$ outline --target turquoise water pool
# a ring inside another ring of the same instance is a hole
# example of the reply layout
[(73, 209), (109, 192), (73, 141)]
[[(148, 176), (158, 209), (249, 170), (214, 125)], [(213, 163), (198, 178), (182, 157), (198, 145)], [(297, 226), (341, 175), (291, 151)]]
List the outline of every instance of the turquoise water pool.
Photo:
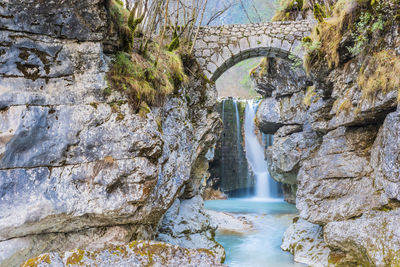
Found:
[(285, 231), (297, 213), (295, 206), (282, 201), (257, 201), (249, 199), (231, 199), (227, 200), (213, 200), (205, 202), (205, 207), (211, 210), (242, 214), (246, 215), (254, 224), (256, 231), (243, 235), (224, 235), (217, 232), (216, 239), (226, 249), (226, 259), (225, 264), (234, 267), (282, 267), (305, 266), (305, 265), (294, 262), (291, 254), (280, 249), (283, 235)]

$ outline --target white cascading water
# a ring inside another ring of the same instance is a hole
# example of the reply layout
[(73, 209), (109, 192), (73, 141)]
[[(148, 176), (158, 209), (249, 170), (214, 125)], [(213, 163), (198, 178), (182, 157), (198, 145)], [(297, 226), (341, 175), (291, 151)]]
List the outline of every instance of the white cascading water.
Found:
[(271, 194), (276, 192), (270, 192), (275, 189), (271, 187), (271, 181), (272, 179), (268, 171), (268, 166), (266, 161), (264, 158), (264, 146), (260, 142), (258, 138), (255, 133), (255, 124), (254, 120), (258, 106), (258, 102), (251, 100), (247, 102), (245, 110), (244, 128), (245, 138), (245, 143), (246, 157), (249, 165), (254, 174), (256, 179), (255, 190), (255, 198), (262, 199), (269, 199), (273, 198), (273, 194)]

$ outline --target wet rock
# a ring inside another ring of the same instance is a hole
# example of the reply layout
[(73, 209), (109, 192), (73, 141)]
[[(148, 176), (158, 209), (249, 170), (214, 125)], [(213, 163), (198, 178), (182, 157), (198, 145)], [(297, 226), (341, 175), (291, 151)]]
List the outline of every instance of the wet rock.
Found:
[(112, 246), (104, 250), (93, 251), (79, 250), (75, 250), (64, 252), (60, 252), (47, 253), (31, 259), (25, 262), (22, 266), (31, 266), (34, 264), (42, 266), (67, 266), (72, 265), (103, 266), (111, 266), (109, 265), (121, 266), (194, 266), (198, 267), (205, 266), (224, 266), (217, 261), (212, 252), (204, 249), (188, 249), (160, 242), (150, 241), (134, 241), (127, 245), (119, 246)]
[(166, 213), (159, 227), (156, 239), (158, 240), (187, 248), (206, 248), (213, 252), (216, 257), (222, 262), (225, 260), (225, 252), (223, 247), (215, 241), (214, 237), (217, 226), (204, 209), (203, 199), (199, 196), (197, 196), (190, 199), (181, 200), (177, 199)]
[(229, 234), (240, 235), (248, 233), (255, 230), (252, 223), (244, 216), (223, 212), (214, 211), (210, 210), (206, 210), (206, 212), (213, 222), (217, 225), (217, 229), (219, 233), (225, 234)]
[(310, 266), (329, 266), (328, 260), (331, 250), (326, 244), (324, 240), (322, 227), (318, 225), (310, 223), (302, 219), (297, 218), (295, 222), (289, 226), (284, 235), (281, 247), (283, 250), (291, 252), (294, 256), (294, 261), (306, 264)]
[[(216, 190), (220, 190), (225, 193), (230, 195), (241, 194), (242, 192), (247, 190), (248, 186), (254, 184), (254, 177), (251, 175), (247, 176), (248, 170), (248, 164), (245, 156), (243, 135), (242, 131), (244, 122), (244, 114), (246, 102), (232, 99), (224, 99), (218, 103), (218, 110), (223, 121), (223, 131), (220, 139), (219, 139), (215, 148), (215, 156), (210, 163), (210, 178), (208, 182), (210, 186), (212, 180), (214, 181), (211, 186)], [(224, 179), (219, 178), (224, 177)]]
[(282, 188), (284, 199), (287, 202), (292, 204), (296, 204), (296, 198), (297, 188), (297, 184), (290, 184), (282, 183)]

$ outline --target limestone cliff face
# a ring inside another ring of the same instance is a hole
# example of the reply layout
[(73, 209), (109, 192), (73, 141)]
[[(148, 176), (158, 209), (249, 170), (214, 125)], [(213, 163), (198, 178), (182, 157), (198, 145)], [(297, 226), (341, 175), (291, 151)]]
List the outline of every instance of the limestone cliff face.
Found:
[[(338, 60), (329, 67), (328, 63), (330, 54), (325, 55), (323, 39), (320, 58), (314, 58), (309, 79), (310, 84), (304, 86), (303, 78), (304, 74), (298, 71), (285, 67), (286, 63), (271, 59), (272, 65), (260, 76), (253, 76), (266, 97), (260, 107), (257, 117), (261, 130), (280, 128), (275, 133), (275, 144), (266, 152), (273, 177), (290, 185), (297, 185), (296, 204), (302, 219), (295, 223), (286, 233), (283, 248), (292, 251), (300, 261), (316, 266), (348, 266), (352, 264), (360, 264), (364, 266), (399, 266), (400, 233), (398, 209), (400, 200), (399, 181), (399, 129), (400, 119), (397, 98), (398, 90), (387, 90), (387, 83), (382, 83), (372, 93), (366, 90), (372, 89), (362, 79), (374, 76), (378, 70), (399, 57), (400, 29), (398, 20), (392, 20), (376, 32), (368, 36), (369, 40), (357, 54), (350, 55), (348, 47), (353, 47), (357, 40), (352, 39), (355, 35), (347, 34), (345, 29), (352, 30), (343, 26), (341, 39), (335, 52)], [(319, 230), (322, 236), (316, 241), (323, 252), (322, 263), (316, 263), (314, 250), (309, 248), (310, 235), (315, 235)], [(379, 4), (383, 6), (385, 16), (391, 16), (399, 10), (398, 5), (392, 1), (384, 1)], [(355, 17), (369, 10), (379, 11), (379, 6), (368, 7), (369, 2), (359, 10), (355, 5), (349, 9)], [(376, 81), (386, 80), (387, 73), (396, 72), (387, 81), (396, 81), (397, 74), (394, 63), (381, 77), (375, 77)], [(299, 81), (289, 94), (279, 93), (292, 87), (293, 81)], [(382, 54), (382, 50), (385, 55), (385, 63), (380, 62), (378, 56)], [(322, 226), (314, 228), (310, 223)], [(400, 88), (398, 83), (393, 89)]]
[[(169, 97), (163, 106), (156, 108), (142, 117), (132, 112), (124, 96), (115, 92), (108, 96), (103, 93), (107, 85), (105, 76), (111, 58), (104, 51), (114, 39), (107, 28), (107, 12), (102, 1), (7, 1), (0, 4), (0, 182), (0, 265), (13, 266), (30, 257), (53, 250), (67, 250), (75, 248), (100, 249), (107, 243), (118, 244), (137, 239), (150, 239), (155, 237), (158, 225), (164, 214), (177, 198), (191, 198), (199, 193), (202, 181), (207, 179), (207, 153), (214, 145), (221, 130), (219, 115), (214, 110), (216, 90), (192, 76), (188, 86), (181, 87), (178, 94)], [(209, 226), (208, 231), (215, 229)]]

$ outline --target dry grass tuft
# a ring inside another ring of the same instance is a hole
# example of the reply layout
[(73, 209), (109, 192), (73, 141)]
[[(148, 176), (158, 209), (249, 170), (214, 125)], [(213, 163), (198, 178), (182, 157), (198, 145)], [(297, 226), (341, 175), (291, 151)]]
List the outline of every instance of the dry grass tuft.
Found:
[(365, 8), (370, 4), (369, 0), (339, 0), (335, 5), (332, 12), (332, 16), (321, 20), (313, 30), (309, 38), (310, 43), (318, 43), (320, 48), (309, 51), (305, 59), (304, 66), (308, 74), (315, 61), (322, 59), (326, 59), (329, 69), (339, 65), (339, 47), (345, 32), (351, 31), (351, 30), (355, 22), (358, 18), (359, 10)]
[(384, 50), (379, 52), (375, 53), (370, 57), (365, 60), (363, 66), (361, 67), (357, 82), (363, 93), (363, 98), (373, 98), (380, 92), (387, 93), (391, 91), (398, 90), (400, 93), (400, 57), (395, 55), (395, 51), (391, 50)]

